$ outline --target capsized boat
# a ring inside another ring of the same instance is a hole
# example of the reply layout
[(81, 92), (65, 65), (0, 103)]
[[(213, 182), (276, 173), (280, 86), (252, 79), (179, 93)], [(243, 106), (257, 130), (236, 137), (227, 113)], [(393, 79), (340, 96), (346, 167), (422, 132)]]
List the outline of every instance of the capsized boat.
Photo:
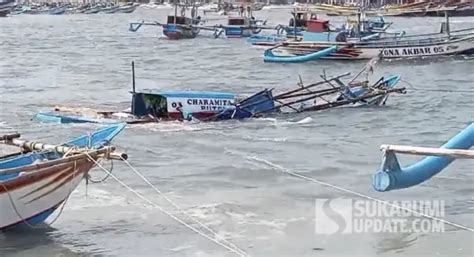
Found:
[[(363, 106), (379, 106), (385, 104), (390, 94), (395, 93), (405, 94), (405, 87), (396, 87), (400, 79), (400, 76), (392, 75), (387, 77), (383, 77), (373, 83), (370, 82), (368, 77), (379, 58), (374, 58), (355, 76), (349, 82), (345, 83), (340, 79), (350, 75), (350, 72), (329, 78), (325, 75), (321, 75), (322, 81), (306, 85), (300, 80), (297, 88), (289, 91), (273, 95), (273, 89), (265, 89), (237, 103), (234, 107), (225, 110), (209, 120), (241, 119), (255, 117), (275, 116), (280, 114), (297, 113), (313, 111), (319, 111), (327, 109), (350, 105)], [(365, 74), (366, 78), (362, 78)]]
[(230, 108), (236, 104), (236, 94), (227, 92), (193, 91), (162, 91), (150, 89), (141, 90), (141, 91), (136, 90), (135, 81), (134, 63), (132, 61), (132, 96), (130, 108), (122, 111), (103, 111), (86, 108), (56, 107), (53, 111), (42, 111), (37, 113), (34, 118), (39, 121), (45, 122), (64, 123), (104, 123), (108, 124), (121, 123), (133, 124), (154, 122), (170, 120), (182, 120), (191, 118), (204, 119), (216, 115), (226, 108)]
[[(432, 177), (439, 173), (457, 158), (465, 158), (474, 159), (474, 150), (469, 150), (474, 144), (474, 123), (473, 122), (439, 148), (433, 148), (393, 145), (382, 145), (381, 149), (383, 152), (383, 159), (381, 169), (374, 174), (372, 184), (375, 190), (382, 192), (407, 188), (412, 187), (429, 180)], [(397, 153), (428, 156), (411, 165), (404, 167), (401, 166), (395, 154)]]
[(50, 145), (42, 143), (20, 140), (18, 134), (0, 136), (0, 143), (20, 147), (21, 151), (8, 155), (0, 156), (0, 230), (8, 229), (20, 225), (35, 226), (42, 223), (57, 209), (61, 206), (90, 170), (94, 167), (97, 160), (106, 158), (115, 159), (127, 159), (126, 155), (116, 153), (114, 147), (109, 145), (111, 140), (123, 130), (125, 124), (117, 124), (96, 131), (90, 134), (79, 137), (61, 145)]
[(124, 122), (129, 124), (155, 122), (171, 120), (188, 120), (213, 121), (231, 119), (240, 119), (285, 113), (316, 111), (347, 105), (384, 105), (389, 95), (393, 93), (405, 93), (405, 87), (395, 87), (401, 78), (397, 76), (383, 77), (371, 84), (368, 77), (362, 80), (360, 78), (371, 70), (378, 59), (373, 59), (353, 78), (349, 82), (345, 83), (340, 79), (350, 75), (349, 73), (330, 78), (321, 75), (322, 81), (305, 86), (301, 81), (298, 88), (274, 96), (271, 89), (266, 89), (249, 97), (238, 99), (235, 93), (221, 92), (166, 91), (146, 90), (136, 91), (133, 82), (131, 109), (126, 111), (99, 111), (90, 109), (59, 107), (51, 112), (40, 112), (34, 117), (38, 120), (46, 122), (71, 123), (93, 122), (98, 123), (111, 123)]

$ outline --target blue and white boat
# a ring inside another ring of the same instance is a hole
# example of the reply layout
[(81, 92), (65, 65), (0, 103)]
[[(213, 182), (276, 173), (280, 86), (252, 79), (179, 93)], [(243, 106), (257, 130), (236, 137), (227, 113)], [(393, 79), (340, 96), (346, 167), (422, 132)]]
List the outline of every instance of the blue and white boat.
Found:
[(19, 140), (19, 134), (0, 136), (0, 143), (17, 146), (22, 148), (21, 152), (0, 157), (0, 230), (3, 230), (25, 225), (34, 227), (42, 223), (57, 209), (61, 206), (90, 170), (94, 167), (97, 160), (103, 158), (111, 158), (114, 150), (109, 144), (111, 140), (123, 130), (124, 124), (117, 124), (96, 131), (90, 134), (76, 138), (60, 146)]

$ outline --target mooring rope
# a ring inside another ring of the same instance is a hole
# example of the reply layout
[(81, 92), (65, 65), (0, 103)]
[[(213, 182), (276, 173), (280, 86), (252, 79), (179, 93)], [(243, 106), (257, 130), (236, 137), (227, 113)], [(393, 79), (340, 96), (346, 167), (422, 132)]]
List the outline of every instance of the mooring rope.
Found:
[[(102, 178), (98, 180), (96, 180), (92, 179), (92, 177), (88, 172), (86, 175), (86, 183), (89, 182), (94, 183), (92, 184), (102, 183), (107, 180), (110, 176), (108, 173)], [(113, 161), (111, 158), (110, 163), (111, 163), (109, 173), (111, 173), (113, 172), (114, 164), (113, 166)]]
[(237, 154), (249, 159), (263, 163), (275, 169), (277, 169), (284, 173), (315, 183), (338, 190), (347, 193), (354, 195), (392, 207), (409, 212), (413, 214), (419, 215), (429, 219), (441, 222), (450, 225), (454, 227), (472, 232), (474, 232), (474, 228), (472, 228), (459, 224), (443, 219), (426, 214), (411, 209), (387, 202), (383, 200), (366, 195), (358, 192), (335, 185), (325, 182), (321, 180), (305, 176), (298, 173), (292, 171), (280, 165), (276, 164), (264, 159), (254, 156), (249, 156), (238, 153), (231, 151), (232, 153)]
[[(115, 180), (124, 187), (141, 199), (153, 206), (157, 208), (162, 212), (179, 223), (200, 235), (209, 240), (215, 243), (240, 256), (250, 256), (246, 252), (239, 248), (235, 246), (235, 248), (229, 245), (222, 243), (227, 241), (220, 242), (219, 239), (214, 238), (210, 236), (198, 229), (194, 227), (182, 220), (178, 217), (165, 209), (151, 200), (147, 198), (118, 178), (113, 174), (109, 172), (87, 153), (85, 153), (89, 158), (89, 159), (95, 163), (97, 167), (101, 168), (104, 172), (109, 173), (109, 176)], [(219, 236), (214, 233), (213, 236), (219, 238)]]
[(206, 230), (214, 235), (235, 249), (239, 249), (238, 247), (231, 242), (220, 236), (216, 232), (206, 225), (200, 221), (188, 214), (179, 206), (172, 200), (169, 198), (160, 190), (154, 185), (141, 173), (134, 167), (125, 159), (122, 157), (120, 157), (124, 163), (132, 169), (135, 173), (138, 176), (147, 184), (169, 203), (175, 207), (176, 209), (187, 217), (201, 226)]

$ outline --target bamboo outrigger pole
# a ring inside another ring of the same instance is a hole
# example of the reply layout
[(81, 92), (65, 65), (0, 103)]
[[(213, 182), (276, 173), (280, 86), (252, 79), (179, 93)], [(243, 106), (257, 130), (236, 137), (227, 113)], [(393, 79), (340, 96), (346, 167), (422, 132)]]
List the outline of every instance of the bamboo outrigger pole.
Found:
[(400, 145), (383, 145), (379, 148), (383, 151), (389, 151), (397, 153), (408, 154), (412, 155), (435, 156), (445, 156), (459, 158), (474, 159), (474, 150), (456, 149), (435, 148), (425, 147), (420, 147)]
[[(22, 140), (18, 139), (19, 134), (15, 134), (11, 135), (1, 136), (3, 144), (16, 146), (29, 151), (48, 151), (48, 150), (57, 152), (62, 154), (71, 153), (81, 153), (93, 151), (97, 151), (96, 150), (85, 148), (78, 148), (69, 146), (59, 145), (54, 145), (38, 142)], [(114, 153), (116, 147), (110, 146), (102, 148), (100, 152), (104, 154), (106, 158), (120, 160), (129, 158), (128, 155), (124, 153)]]

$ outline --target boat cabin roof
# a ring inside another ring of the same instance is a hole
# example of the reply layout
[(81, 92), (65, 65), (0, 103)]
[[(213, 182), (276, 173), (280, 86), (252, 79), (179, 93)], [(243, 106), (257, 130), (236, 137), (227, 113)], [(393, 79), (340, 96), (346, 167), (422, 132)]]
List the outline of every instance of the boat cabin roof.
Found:
[[(176, 24), (180, 24), (184, 25), (186, 24), (190, 24), (192, 23), (192, 19), (187, 17), (180, 16), (176, 16)], [(169, 15), (167, 19), (167, 23), (170, 24), (174, 24), (175, 22), (175, 16), (173, 15)]]
[(161, 96), (167, 98), (206, 98), (227, 99), (231, 99), (235, 98), (235, 94), (233, 93), (223, 92), (201, 91), (161, 91), (150, 89), (145, 89), (145, 90), (135, 93), (141, 93), (151, 95)]
[(309, 11), (300, 11), (294, 12), (293, 10), (292, 15), (296, 16), (297, 19), (315, 19), (317, 16), (317, 14)]
[(242, 17), (229, 17), (228, 21), (228, 25), (245, 25), (246, 21), (246, 19)]

